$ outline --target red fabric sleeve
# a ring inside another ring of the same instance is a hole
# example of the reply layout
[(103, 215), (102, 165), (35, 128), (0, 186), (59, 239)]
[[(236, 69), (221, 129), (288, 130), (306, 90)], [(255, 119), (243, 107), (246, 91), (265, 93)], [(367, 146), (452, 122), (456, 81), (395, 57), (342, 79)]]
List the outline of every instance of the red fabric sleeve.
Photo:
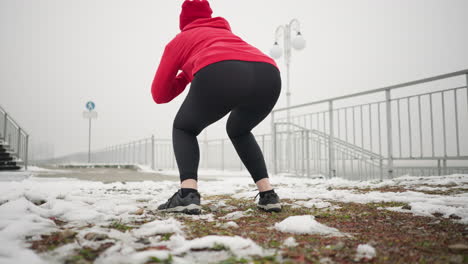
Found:
[(157, 70), (152, 84), (151, 91), (153, 99), (157, 104), (161, 104), (169, 102), (183, 92), (187, 85), (190, 81), (186, 73), (182, 71), (176, 76), (177, 73), (181, 67), (180, 62), (179, 54), (173, 49), (169, 43), (166, 47), (162, 56), (159, 66)]

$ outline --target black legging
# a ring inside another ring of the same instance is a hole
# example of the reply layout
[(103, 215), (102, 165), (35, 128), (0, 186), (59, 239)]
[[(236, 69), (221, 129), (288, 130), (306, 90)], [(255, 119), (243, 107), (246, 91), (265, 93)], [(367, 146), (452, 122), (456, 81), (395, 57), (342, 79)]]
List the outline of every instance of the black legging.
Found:
[(196, 137), (203, 129), (231, 112), (226, 125), (227, 133), (240, 158), (255, 182), (268, 176), (264, 157), (251, 131), (256, 126), (270, 113), (277, 101), (281, 90), (281, 78), (278, 69), (270, 63), (230, 60), (215, 63), (207, 66), (198, 71), (195, 75), (188, 93), (175, 118), (173, 125), (173, 146), (178, 167), (181, 181), (188, 179), (198, 180), (199, 150), (199, 145)]

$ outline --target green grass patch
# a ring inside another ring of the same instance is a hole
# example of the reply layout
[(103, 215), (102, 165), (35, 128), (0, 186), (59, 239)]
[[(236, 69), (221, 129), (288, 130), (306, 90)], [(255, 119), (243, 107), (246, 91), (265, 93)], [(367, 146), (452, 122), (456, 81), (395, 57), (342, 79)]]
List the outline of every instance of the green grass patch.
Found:
[(174, 233), (165, 233), (167, 234), (163, 234), (161, 237), (162, 242), (163, 241), (167, 241), (170, 240), (170, 239), (173, 234)]
[(400, 202), (380, 202), (378, 203), (368, 203), (367, 206), (375, 208), (382, 207), (382, 208), (389, 207), (397, 207), (410, 206), (406, 203)]
[(167, 259), (160, 259), (156, 257), (153, 256), (149, 258), (149, 260), (144, 264), (152, 264), (156, 263), (165, 264), (169, 264), (173, 263), (173, 258), (171, 254), (170, 253)]
[(222, 261), (218, 262), (218, 264), (240, 264), (249, 263), (248, 259), (242, 258), (231, 257), (227, 259)]
[(109, 228), (118, 230), (122, 232), (125, 232), (134, 228), (134, 227), (129, 226), (121, 222), (123, 221), (119, 220), (111, 223), (108, 227)]
[(88, 263), (92, 263), (99, 255), (100, 254), (108, 248), (114, 245), (114, 243), (105, 243), (100, 245), (99, 248), (95, 249), (89, 247), (85, 247), (75, 250), (75, 253), (64, 261), (65, 264), (75, 264)]
[(211, 249), (217, 251), (221, 251), (226, 250), (226, 251), (230, 250), (230, 248), (223, 244), (217, 243), (215, 243)]

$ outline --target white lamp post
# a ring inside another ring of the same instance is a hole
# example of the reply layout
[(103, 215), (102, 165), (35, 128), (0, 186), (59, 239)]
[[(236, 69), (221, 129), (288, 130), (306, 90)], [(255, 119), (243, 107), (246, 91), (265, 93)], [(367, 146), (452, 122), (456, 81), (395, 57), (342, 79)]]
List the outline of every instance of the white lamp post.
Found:
[[(300, 22), (296, 19), (292, 19), (289, 24), (279, 26), (275, 32), (275, 42), (273, 46), (270, 51), (270, 55), (275, 59), (279, 59), (283, 55), (283, 51), (278, 43), (279, 38), (283, 35), (284, 37), (284, 53), (285, 63), (287, 71), (287, 83), (286, 87), (287, 103), (287, 107), (290, 107), (290, 94), (291, 96), (290, 88), (290, 68), (291, 54), (292, 48), (297, 50), (301, 50), (305, 48), (306, 42), (302, 35), (300, 31)], [(290, 113), (288, 109), (287, 113), (288, 123), (290, 122)], [(297, 33), (292, 40), (291, 36), (292, 31), (293, 32)]]
[[(291, 101), (290, 96), (291, 96), (290, 87), (290, 70), (291, 54), (292, 48), (297, 50), (301, 50), (305, 48), (306, 42), (302, 35), (300, 31), (300, 22), (296, 19), (292, 19), (288, 24), (279, 26), (275, 32), (275, 42), (273, 46), (270, 51), (270, 55), (275, 59), (279, 59), (283, 54), (283, 50), (284, 48), (284, 55), (287, 74), (286, 88), (287, 104), (287, 133), (287, 138), (288, 144), (286, 144), (288, 156), (288, 168), (290, 168), (289, 164), (291, 155), (290, 154), (290, 128), (289, 124), (291, 123), (290, 116), (290, 111), (289, 109)], [(284, 46), (282, 50), (278, 43), (278, 41), (282, 34), (284, 38), (283, 43)], [(292, 33), (296, 33), (293, 39), (291, 37)]]

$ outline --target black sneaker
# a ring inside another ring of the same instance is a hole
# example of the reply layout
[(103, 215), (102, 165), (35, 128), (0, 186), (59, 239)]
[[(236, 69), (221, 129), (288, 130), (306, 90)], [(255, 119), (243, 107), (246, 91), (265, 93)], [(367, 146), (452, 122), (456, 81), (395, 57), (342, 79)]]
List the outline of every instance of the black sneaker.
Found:
[[(257, 202), (257, 207), (267, 212), (280, 212), (281, 210), (281, 205), (280, 200), (277, 194), (273, 192), (274, 193), (266, 193), (263, 198), (260, 196), (258, 204)], [(260, 194), (258, 192), (257, 196)]]
[(180, 188), (171, 198), (169, 198), (167, 202), (158, 206), (158, 210), (168, 212), (175, 212), (189, 214), (200, 214), (201, 212), (200, 199), (200, 195), (198, 191), (190, 193), (184, 197), (180, 196), (182, 195)]

